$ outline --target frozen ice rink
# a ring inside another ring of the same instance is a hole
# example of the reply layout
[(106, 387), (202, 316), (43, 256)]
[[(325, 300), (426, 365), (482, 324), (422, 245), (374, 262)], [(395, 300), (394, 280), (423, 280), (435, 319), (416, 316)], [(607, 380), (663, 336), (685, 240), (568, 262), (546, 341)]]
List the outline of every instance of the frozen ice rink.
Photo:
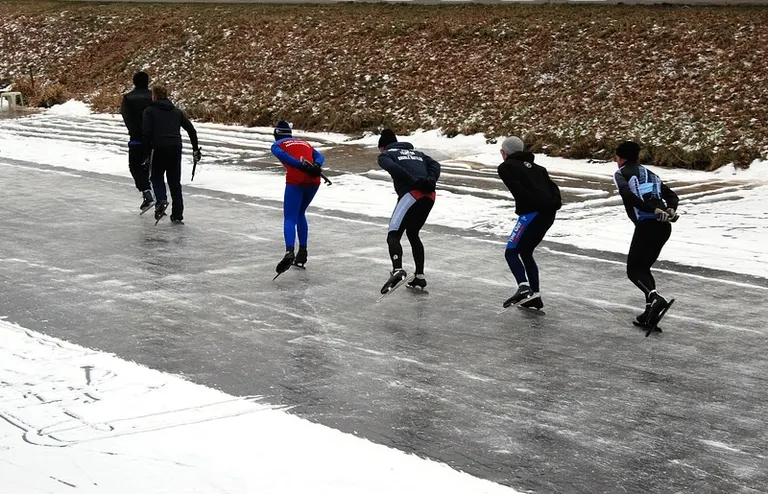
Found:
[[(520, 490), (540, 492), (761, 492), (768, 491), (766, 417), (768, 413), (766, 283), (762, 278), (664, 262), (657, 277), (662, 293), (678, 300), (661, 325), (665, 332), (647, 337), (630, 323), (641, 303), (639, 292), (626, 280), (622, 255), (546, 243), (538, 252), (546, 315), (516, 310), (496, 314), (514, 284), (503, 260), (503, 238), (429, 223), (423, 236), (427, 252), (428, 294), (402, 289), (375, 304), (388, 270), (385, 218), (311, 208), (308, 270), (292, 269), (273, 282), (274, 267), (283, 252), (280, 202), (185, 185), (185, 227), (138, 216), (138, 195), (129, 178), (91, 171), (66, 170), (31, 161), (0, 157), (0, 184), (3, 194), (0, 234), (0, 314), (13, 324), (148, 366), (239, 397), (258, 395), (269, 405), (290, 407), (290, 414), (400, 450), (447, 464), (471, 475)], [(0, 374), (0, 391), (10, 380)], [(406, 270), (411, 259), (406, 245)]]

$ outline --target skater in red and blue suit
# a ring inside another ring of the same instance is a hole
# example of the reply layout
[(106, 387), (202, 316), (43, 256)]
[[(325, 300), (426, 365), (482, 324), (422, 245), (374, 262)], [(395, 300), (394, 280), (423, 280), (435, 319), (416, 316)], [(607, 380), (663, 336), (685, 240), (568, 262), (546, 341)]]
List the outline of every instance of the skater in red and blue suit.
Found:
[[(293, 137), (291, 127), (287, 121), (279, 121), (274, 130), (275, 141), (270, 149), (273, 155), (278, 158), (286, 170), (286, 182), (283, 207), (284, 211), (284, 237), (286, 248), (285, 254), (275, 269), (278, 274), (288, 270), (292, 264), (303, 267), (307, 260), (308, 226), (305, 212), (315, 195), (319, 187), (324, 159), (323, 155), (315, 149), (305, 140)], [(298, 253), (294, 252), (297, 233), (299, 241)]]
[(387, 241), (393, 268), (389, 279), (381, 289), (381, 294), (386, 294), (405, 280), (406, 273), (402, 266), (402, 249), (401, 242), (402, 234), (406, 234), (411, 245), (415, 266), (414, 278), (408, 282), (409, 287), (425, 289), (427, 283), (424, 274), (425, 252), (419, 234), (434, 204), (436, 195), (435, 186), (440, 174), (440, 164), (429, 156), (414, 149), (412, 144), (405, 142), (398, 142), (395, 133), (390, 129), (384, 129), (381, 133), (378, 143), (380, 154), (377, 160), (379, 166), (391, 175), (399, 199), (390, 219)]
[(504, 161), (498, 168), (498, 174), (515, 199), (515, 212), (519, 216), (507, 243), (505, 255), (508, 265), (518, 284), (518, 288), (515, 294), (503, 303), (503, 307), (519, 304), (524, 307), (542, 310), (543, 304), (540, 293), (539, 271), (533, 256), (534, 249), (538, 246), (554, 222), (556, 213), (562, 206), (561, 194), (558, 187), (550, 178), (546, 169), (534, 163), (534, 154), (524, 150), (524, 143), (520, 138), (512, 136), (503, 141), (501, 151)]

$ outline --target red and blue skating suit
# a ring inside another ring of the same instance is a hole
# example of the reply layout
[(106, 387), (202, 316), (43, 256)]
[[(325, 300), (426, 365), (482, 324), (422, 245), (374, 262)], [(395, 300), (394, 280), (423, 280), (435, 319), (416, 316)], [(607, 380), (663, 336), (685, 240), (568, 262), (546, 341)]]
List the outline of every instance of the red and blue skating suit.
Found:
[(301, 170), (302, 158), (319, 166), (324, 165), (324, 157), (306, 141), (292, 137), (287, 137), (274, 142), (271, 148), (273, 155), (278, 158), (286, 169), (286, 183), (284, 199), (284, 237), (287, 249), (294, 248), (296, 236), (298, 234), (300, 246), (306, 247), (308, 239), (308, 226), (305, 213), (319, 187), (321, 177), (313, 177)]

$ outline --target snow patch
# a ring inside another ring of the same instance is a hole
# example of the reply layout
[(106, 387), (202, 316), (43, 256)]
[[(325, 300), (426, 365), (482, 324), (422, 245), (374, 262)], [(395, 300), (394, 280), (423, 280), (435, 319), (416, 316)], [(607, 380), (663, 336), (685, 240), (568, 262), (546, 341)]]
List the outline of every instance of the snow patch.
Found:
[(55, 105), (47, 110), (46, 113), (61, 116), (87, 116), (91, 114), (90, 105), (76, 100), (71, 100), (59, 105)]

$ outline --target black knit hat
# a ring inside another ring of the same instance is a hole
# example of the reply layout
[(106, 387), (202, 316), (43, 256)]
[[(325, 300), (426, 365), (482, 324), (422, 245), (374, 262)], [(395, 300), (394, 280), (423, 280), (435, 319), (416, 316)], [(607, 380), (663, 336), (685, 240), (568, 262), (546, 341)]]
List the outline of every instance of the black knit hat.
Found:
[(378, 143), (378, 148), (386, 148), (389, 144), (397, 142), (397, 139), (395, 134), (391, 129), (387, 128), (387, 129), (382, 130)]
[(133, 82), (135, 87), (143, 88), (147, 88), (149, 84), (149, 75), (145, 72), (141, 71), (134, 74), (133, 78)]
[(292, 137), (292, 131), (290, 125), (287, 121), (283, 120), (279, 121), (274, 129), (274, 136), (275, 140), (279, 140), (285, 138)]
[(640, 146), (636, 143), (632, 141), (625, 141), (618, 145), (615, 155), (628, 161), (637, 161), (639, 157), (640, 150)]

